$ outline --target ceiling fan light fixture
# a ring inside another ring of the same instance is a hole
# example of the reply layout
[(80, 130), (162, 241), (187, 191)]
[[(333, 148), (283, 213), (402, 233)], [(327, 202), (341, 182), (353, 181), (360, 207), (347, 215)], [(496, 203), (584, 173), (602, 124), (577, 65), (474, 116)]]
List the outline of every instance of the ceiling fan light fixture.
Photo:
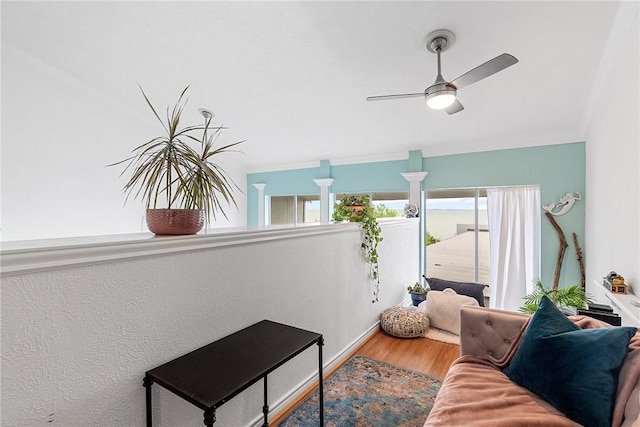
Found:
[(426, 94), (426, 103), (430, 108), (435, 109), (443, 109), (448, 107), (453, 104), (456, 99), (456, 90), (448, 87), (446, 88)]

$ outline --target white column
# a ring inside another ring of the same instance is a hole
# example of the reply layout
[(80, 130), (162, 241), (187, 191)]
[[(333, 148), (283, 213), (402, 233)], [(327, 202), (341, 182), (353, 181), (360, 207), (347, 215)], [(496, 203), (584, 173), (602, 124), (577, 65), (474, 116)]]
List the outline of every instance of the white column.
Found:
[(426, 270), (426, 248), (425, 244), (426, 222), (424, 196), (420, 185), (429, 172), (411, 172), (409, 173), (400, 173), (410, 184), (410, 190), (409, 203), (418, 207), (419, 211), (419, 275), (418, 280), (423, 286), (425, 285), (423, 276)]
[(257, 183), (252, 185), (258, 190), (258, 227), (265, 227), (265, 205), (264, 190), (266, 186), (266, 183)]
[[(421, 206), (420, 199), (421, 183), (428, 174), (428, 172), (412, 172), (408, 173), (400, 173), (410, 184), (409, 201), (410, 204), (413, 204), (419, 207)], [(422, 212), (419, 213), (422, 215)]]
[(335, 180), (331, 178), (325, 178), (323, 179), (314, 179), (314, 181), (320, 188), (320, 223), (325, 224), (329, 222), (329, 187)]

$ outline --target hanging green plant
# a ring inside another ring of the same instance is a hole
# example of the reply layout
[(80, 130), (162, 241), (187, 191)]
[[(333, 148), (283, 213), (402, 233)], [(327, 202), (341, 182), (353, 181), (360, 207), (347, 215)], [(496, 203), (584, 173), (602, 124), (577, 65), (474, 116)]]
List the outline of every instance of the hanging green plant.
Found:
[(334, 204), (333, 220), (339, 222), (343, 221), (358, 222), (362, 225), (363, 233), (363, 239), (361, 246), (364, 252), (365, 258), (370, 265), (370, 274), (372, 279), (375, 280), (375, 287), (372, 302), (378, 302), (379, 286), (378, 244), (384, 239), (381, 236), (381, 229), (375, 216), (375, 211), (371, 204), (369, 195), (346, 195), (339, 201)]
[(518, 309), (523, 312), (532, 314), (536, 311), (543, 296), (547, 296), (556, 306), (568, 308), (585, 308), (586, 303), (593, 302), (582, 288), (578, 285), (573, 285), (565, 287), (546, 289), (540, 279), (535, 279), (534, 281), (536, 288), (533, 292), (523, 297), (525, 304)]

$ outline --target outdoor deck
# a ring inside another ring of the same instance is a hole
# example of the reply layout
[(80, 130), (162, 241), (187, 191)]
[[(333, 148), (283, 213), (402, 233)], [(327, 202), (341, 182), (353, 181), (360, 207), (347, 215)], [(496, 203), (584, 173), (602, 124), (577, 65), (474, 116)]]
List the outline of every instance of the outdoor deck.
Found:
[[(427, 277), (436, 277), (450, 280), (470, 282), (476, 282), (474, 275), (475, 256), (474, 231), (467, 231), (451, 238), (428, 246), (426, 251), (427, 255)], [(490, 277), (489, 233), (484, 231), (480, 231), (478, 235), (479, 237), (479, 266), (478, 283), (490, 285)], [(484, 294), (488, 295), (487, 290)]]

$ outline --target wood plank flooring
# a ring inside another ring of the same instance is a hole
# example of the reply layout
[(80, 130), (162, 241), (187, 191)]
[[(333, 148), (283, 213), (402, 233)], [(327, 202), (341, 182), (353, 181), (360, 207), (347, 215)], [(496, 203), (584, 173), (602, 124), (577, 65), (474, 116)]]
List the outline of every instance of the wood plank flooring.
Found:
[(356, 354), (386, 362), (390, 364), (426, 374), (439, 379), (443, 379), (453, 361), (459, 357), (460, 350), (458, 345), (436, 341), (425, 338), (402, 339), (391, 336), (379, 330), (357, 350)]
[[(438, 379), (443, 379), (453, 361), (459, 357), (460, 350), (458, 345), (422, 338), (404, 339), (391, 336), (380, 330), (374, 334), (350, 356), (346, 358), (345, 363), (351, 356), (356, 354), (378, 360), (407, 369), (423, 373)], [(314, 391), (315, 387), (308, 390), (298, 399), (278, 414), (274, 414), (274, 418), (270, 421), (270, 425), (277, 426), (289, 412), (305, 399), (307, 395)], [(331, 375), (338, 367), (329, 372), (325, 372), (325, 378)]]

